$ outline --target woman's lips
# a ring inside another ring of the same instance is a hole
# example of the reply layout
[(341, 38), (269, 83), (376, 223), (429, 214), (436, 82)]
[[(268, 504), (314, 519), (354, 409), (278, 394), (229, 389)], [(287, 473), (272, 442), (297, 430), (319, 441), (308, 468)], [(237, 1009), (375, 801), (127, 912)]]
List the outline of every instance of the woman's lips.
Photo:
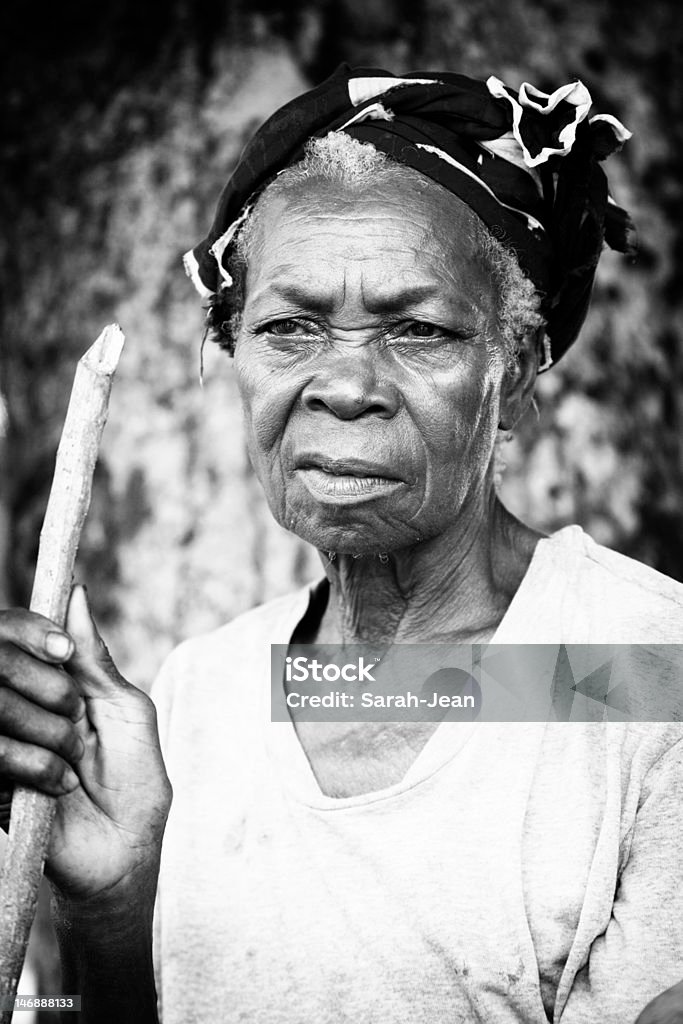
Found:
[(371, 461), (356, 457), (327, 456), (317, 453), (301, 455), (296, 461), (296, 469), (318, 469), (335, 476), (378, 477), (395, 480), (400, 479), (390, 466), (376, 460)]
[(371, 499), (383, 496), (400, 487), (403, 481), (389, 474), (390, 470), (376, 464), (356, 459), (343, 460), (318, 458), (301, 460), (297, 470), (310, 493), (316, 498), (324, 500), (352, 502)]

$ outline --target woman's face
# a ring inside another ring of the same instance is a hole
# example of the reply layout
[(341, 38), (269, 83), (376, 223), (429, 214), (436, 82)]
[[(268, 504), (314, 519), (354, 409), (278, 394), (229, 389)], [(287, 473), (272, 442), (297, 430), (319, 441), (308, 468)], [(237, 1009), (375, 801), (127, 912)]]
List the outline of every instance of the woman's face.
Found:
[(350, 553), (390, 552), (442, 534), (460, 517), (479, 515), (490, 486), (490, 462), (506, 386), (504, 346), (496, 327), (497, 294), (492, 280), (473, 240), (475, 216), (456, 198), (405, 185), (352, 196), (334, 186), (310, 187), (304, 199), (269, 199), (257, 225), (247, 274), (244, 313), (236, 344), (235, 365), (244, 407), (250, 456), (277, 522), (322, 550)]

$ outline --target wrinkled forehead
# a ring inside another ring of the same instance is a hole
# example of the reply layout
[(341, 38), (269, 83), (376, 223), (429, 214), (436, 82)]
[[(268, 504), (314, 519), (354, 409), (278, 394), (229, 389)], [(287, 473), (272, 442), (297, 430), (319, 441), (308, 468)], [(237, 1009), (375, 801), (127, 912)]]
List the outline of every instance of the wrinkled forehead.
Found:
[(325, 182), (263, 200), (251, 227), (247, 253), (246, 298), (251, 305), (279, 296), (292, 300), (303, 294), (322, 311), (357, 302), (378, 314), (413, 305), (438, 300), (453, 309), (465, 306), (489, 316), (498, 300), (498, 288), (485, 253), (485, 231), (477, 217), (465, 204), (434, 184), (410, 181), (389, 188), (382, 186), (351, 190)]
[(465, 203), (445, 189), (416, 172), (409, 176), (385, 183), (355, 188), (324, 180), (295, 184), (284, 192), (264, 195), (257, 204), (243, 242), (243, 250), (248, 262), (255, 258), (261, 261), (276, 249), (283, 253), (323, 246), (341, 256), (370, 258), (374, 254), (413, 252), (419, 265), (421, 254), (438, 259), (445, 263), (474, 261), (486, 265), (487, 231), (477, 215)]

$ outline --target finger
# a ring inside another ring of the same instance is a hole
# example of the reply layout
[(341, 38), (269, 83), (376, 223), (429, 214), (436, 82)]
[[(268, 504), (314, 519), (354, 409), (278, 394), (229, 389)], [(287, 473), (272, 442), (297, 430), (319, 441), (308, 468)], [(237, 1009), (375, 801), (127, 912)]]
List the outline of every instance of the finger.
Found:
[(56, 663), (63, 663), (73, 654), (73, 643), (65, 630), (53, 622), (41, 615), (22, 609), (11, 609), (0, 612), (0, 642), (8, 642), (45, 661)]
[(9, 825), (12, 795), (12, 789), (10, 785), (3, 780), (0, 780), (0, 828), (4, 831), (8, 833)]
[(57, 714), (68, 716), (75, 721), (82, 716), (84, 709), (83, 699), (73, 681), (62, 669), (38, 660), (14, 644), (6, 642), (0, 645), (0, 692), (8, 686), (13, 690), (40, 706)]
[(683, 981), (666, 990), (649, 1003), (637, 1018), (636, 1024), (683, 1024)]
[(0, 720), (3, 736), (37, 745), (55, 753), (67, 761), (75, 763), (83, 756), (84, 744), (74, 723), (70, 719), (36, 707), (22, 696), (14, 691), (5, 687), (0, 689)]
[(74, 652), (67, 665), (68, 672), (80, 685), (85, 696), (103, 696), (120, 693), (122, 689), (126, 689), (130, 686), (119, 673), (104, 642), (100, 636), (91, 613), (85, 589), (81, 584), (73, 588), (67, 613), (67, 629), (74, 642)]
[(71, 767), (58, 755), (44, 748), (2, 736), (0, 736), (0, 773), (5, 780), (9, 780), (15, 785), (25, 785), (53, 796), (60, 796), (75, 789), (80, 784), (78, 777)]

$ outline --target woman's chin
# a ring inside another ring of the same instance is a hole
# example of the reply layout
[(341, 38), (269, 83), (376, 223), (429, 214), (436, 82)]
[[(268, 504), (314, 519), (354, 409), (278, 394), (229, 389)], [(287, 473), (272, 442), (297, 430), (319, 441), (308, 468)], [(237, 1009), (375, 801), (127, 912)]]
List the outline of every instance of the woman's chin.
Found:
[(287, 529), (329, 557), (330, 553), (360, 557), (369, 556), (384, 556), (402, 549), (409, 548), (420, 542), (423, 538), (415, 528), (406, 526), (402, 529), (389, 528), (386, 522), (370, 523), (347, 522), (341, 523), (321, 522), (318, 517), (299, 515), (294, 519), (290, 515), (287, 522), (280, 523)]
[(422, 511), (419, 496), (405, 494), (404, 485), (400, 485), (396, 494), (376, 496), (373, 501), (363, 494), (357, 502), (344, 495), (337, 502), (328, 494), (321, 500), (302, 487), (289, 488), (280, 502), (269, 501), (271, 511), (280, 525), (323, 552), (332, 552), (349, 555), (374, 555), (411, 547), (425, 538), (425, 533), (435, 533), (422, 528), (430, 525), (428, 517), (415, 515)]

